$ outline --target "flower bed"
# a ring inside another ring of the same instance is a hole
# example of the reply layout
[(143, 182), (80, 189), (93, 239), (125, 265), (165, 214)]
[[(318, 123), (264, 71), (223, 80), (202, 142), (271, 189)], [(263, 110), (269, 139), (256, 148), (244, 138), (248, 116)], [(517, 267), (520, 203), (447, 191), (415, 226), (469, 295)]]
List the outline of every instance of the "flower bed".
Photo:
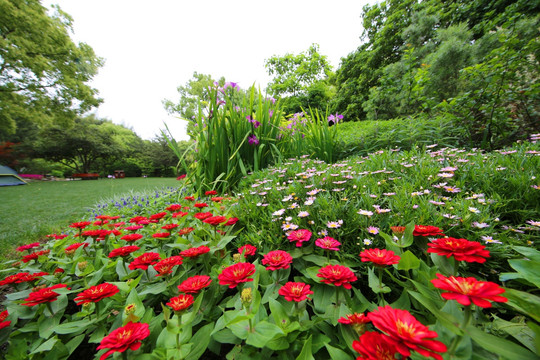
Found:
[[(466, 153), (454, 149), (407, 153), (384, 152), (332, 165), (302, 158), (247, 178), (241, 193), (234, 197), (212, 191), (196, 196), (186, 189), (172, 200), (107, 207), (92, 219), (71, 224), (64, 234), (51, 235), (48, 242), (20, 246), (21, 260), (8, 262), (0, 285), (12, 287), (0, 319), (0, 338), (10, 340), (6, 357), (27, 359), (85, 357), (106, 359), (118, 356), (141, 359), (277, 358), (282, 359), (422, 358), (449, 359), (490, 358), (531, 359), (538, 355), (533, 340), (538, 335), (539, 307), (537, 269), (540, 259), (534, 240), (540, 228), (537, 178), (530, 179), (538, 165), (538, 147), (528, 144), (497, 154)], [(509, 194), (519, 192), (519, 209)], [(473, 175), (482, 172), (491, 176), (483, 180)], [(479, 193), (489, 183), (493, 190)]]
[(19, 176), (25, 179), (38, 180), (42, 180), (44, 176), (39, 174), (19, 174)]

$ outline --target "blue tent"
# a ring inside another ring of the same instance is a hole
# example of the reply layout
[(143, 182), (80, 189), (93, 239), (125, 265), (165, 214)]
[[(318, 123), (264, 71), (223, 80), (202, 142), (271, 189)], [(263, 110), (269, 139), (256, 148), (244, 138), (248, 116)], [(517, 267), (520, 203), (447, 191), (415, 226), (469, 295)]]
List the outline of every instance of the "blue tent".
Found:
[(23, 185), (27, 184), (22, 178), (18, 176), (17, 172), (10, 168), (9, 167), (0, 165), (0, 186), (4, 186)]

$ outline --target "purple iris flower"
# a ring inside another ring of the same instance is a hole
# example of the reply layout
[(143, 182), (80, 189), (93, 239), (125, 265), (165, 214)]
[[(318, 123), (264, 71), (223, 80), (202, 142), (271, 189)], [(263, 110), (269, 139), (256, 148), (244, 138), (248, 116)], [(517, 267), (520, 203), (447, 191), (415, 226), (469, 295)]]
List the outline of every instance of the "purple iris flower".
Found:
[(255, 145), (255, 146), (259, 144), (259, 140), (256, 136), (256, 135), (253, 134), (248, 137), (248, 143), (251, 145)]

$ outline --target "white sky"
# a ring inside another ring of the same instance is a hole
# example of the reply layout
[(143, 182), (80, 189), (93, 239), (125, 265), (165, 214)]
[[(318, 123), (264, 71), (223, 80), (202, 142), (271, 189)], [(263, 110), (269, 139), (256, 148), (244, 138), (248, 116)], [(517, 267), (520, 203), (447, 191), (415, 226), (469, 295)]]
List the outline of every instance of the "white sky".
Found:
[(164, 98), (178, 101), (176, 88), (191, 79), (193, 72), (209, 74), (216, 79), (224, 76), (227, 81), (238, 82), (243, 89), (255, 83), (263, 90), (270, 79), (265, 70), (264, 61), (274, 55), (297, 54), (308, 49), (312, 43), (317, 43), (321, 54), (327, 56), (335, 71), (340, 63), (340, 59), (359, 47), (362, 30), (360, 15), (364, 5), (375, 0), (325, 0), (275, 0), (271, 1), (243, 0), (157, 0), (153, 1), (129, 0), (44, 0), (42, 4), (50, 9), (50, 4), (58, 4), (62, 10), (71, 15), (74, 21), (74, 41), (90, 44), (97, 55), (105, 59), (105, 64), (90, 85), (99, 90), (99, 96), (105, 100), (97, 111), (97, 115), (128, 126), (144, 139), (151, 139), (163, 128), (166, 121), (177, 140), (186, 139), (185, 122), (167, 114), (162, 104)]

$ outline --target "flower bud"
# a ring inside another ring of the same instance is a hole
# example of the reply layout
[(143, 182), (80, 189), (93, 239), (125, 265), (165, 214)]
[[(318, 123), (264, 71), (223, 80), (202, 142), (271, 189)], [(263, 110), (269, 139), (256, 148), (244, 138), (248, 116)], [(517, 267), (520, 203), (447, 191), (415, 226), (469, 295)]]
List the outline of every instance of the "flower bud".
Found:
[(127, 305), (126, 305), (124, 309), (124, 313), (127, 315), (134, 313), (136, 310), (136, 304), (132, 303)]
[(242, 255), (237, 253), (233, 255), (233, 260), (235, 263), (239, 263), (242, 262)]
[(251, 304), (252, 300), (252, 289), (250, 288), (244, 288), (241, 293), (241, 299), (242, 303), (246, 308)]
[(88, 264), (88, 262), (86, 261), (82, 261), (84, 262), (79, 262), (77, 265), (77, 266), (80, 271), (84, 271), (86, 268)]

